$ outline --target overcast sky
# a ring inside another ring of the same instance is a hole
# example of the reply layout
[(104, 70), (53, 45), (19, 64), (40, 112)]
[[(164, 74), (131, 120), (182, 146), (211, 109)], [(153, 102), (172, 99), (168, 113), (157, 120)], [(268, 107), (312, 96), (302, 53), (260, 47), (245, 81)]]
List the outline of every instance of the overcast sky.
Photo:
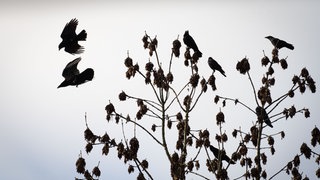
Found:
[[(145, 31), (152, 37), (157, 36), (159, 43), (159, 55), (165, 66), (170, 58), (172, 42), (179, 35), (181, 43), (184, 31), (188, 30), (195, 39), (204, 57), (199, 61), (200, 76), (209, 77), (211, 71), (207, 65), (207, 59), (210, 55), (219, 62), (226, 72), (227, 78), (216, 73), (218, 91), (209, 91), (200, 99), (198, 109), (191, 114), (192, 124), (198, 128), (208, 128), (211, 133), (211, 142), (216, 145), (214, 138), (218, 129), (215, 124), (215, 116), (222, 104), (213, 104), (214, 95), (218, 95), (236, 98), (255, 108), (252, 92), (247, 76), (240, 75), (235, 68), (237, 62), (246, 56), (251, 63), (253, 79), (259, 89), (262, 75), (267, 70), (259, 65), (264, 51), (271, 57), (272, 44), (264, 36), (273, 35), (291, 43), (296, 47), (293, 51), (285, 49), (280, 51), (280, 56), (284, 58), (288, 56), (289, 69), (284, 71), (280, 67), (275, 68), (276, 85), (272, 90), (274, 98), (286, 92), (291, 87), (293, 74), (299, 74), (303, 67), (307, 68), (315, 81), (319, 83), (320, 1), (270, 1), (266, 2), (246, 1), (203, 1), (163, 1), (159, 2), (145, 1), (130, 2), (124, 1), (81, 1), (0, 1), (1, 38), (0, 69), (1, 74), (0, 107), (0, 136), (1, 140), (0, 169), (1, 179), (21, 179), (31, 180), (38, 179), (72, 179), (76, 176), (75, 163), (81, 150), (87, 161), (87, 166), (90, 170), (100, 162), (102, 173), (101, 179), (121, 179), (126, 178), (135, 179), (137, 175), (127, 175), (127, 166), (117, 159), (115, 150), (110, 150), (110, 157), (101, 156), (101, 147), (94, 148), (91, 157), (85, 154), (83, 133), (85, 129), (84, 114), (87, 113), (89, 125), (93, 131), (102, 135), (106, 131), (119, 140), (122, 136), (120, 125), (106, 122), (104, 109), (109, 100), (123, 113), (135, 112), (137, 108), (135, 102), (126, 104), (118, 101), (118, 94), (123, 90), (131, 95), (150, 97), (150, 89), (139, 76), (129, 81), (125, 77), (126, 68), (123, 63), (129, 49), (131, 58), (143, 68), (148, 59), (148, 52), (143, 49), (141, 39)], [(267, 152), (269, 165), (268, 169), (269, 177), (282, 167), (298, 153), (302, 142), (310, 143), (310, 132), (315, 126), (320, 127), (319, 93), (312, 94), (308, 89), (304, 95), (297, 92), (295, 98), (287, 100), (278, 110), (295, 105), (297, 109), (308, 107), (312, 116), (306, 120), (301, 113), (293, 119), (277, 122), (272, 129), (267, 129), (266, 133), (272, 134), (284, 130), (287, 137), (281, 141), (279, 137), (275, 138), (276, 155), (272, 156)], [(155, 144), (143, 131), (137, 130), (141, 149), (141, 159), (148, 158), (150, 169), (156, 179), (168, 179), (170, 175), (164, 152)], [(232, 153), (240, 142), (231, 137), (232, 130), (241, 126), (246, 132), (255, 120), (254, 115), (241, 106), (234, 106), (232, 102), (228, 102), (226, 107), (222, 109), (226, 117), (225, 129), (230, 139), (226, 145), (227, 153)], [(86, 48), (83, 54), (74, 56), (58, 49), (62, 28), (73, 18), (79, 19), (78, 32), (84, 28), (88, 34), (87, 42), (80, 42)], [(56, 88), (63, 80), (62, 71), (68, 62), (80, 56), (82, 60), (78, 66), (81, 71), (89, 67), (95, 70), (94, 81), (76, 87)], [(173, 70), (177, 79), (189, 79), (189, 75), (184, 77), (188, 69), (183, 65), (183, 56), (179, 59), (174, 59)], [(314, 179), (315, 165), (312, 160), (312, 167), (303, 163), (305, 174)], [(230, 166), (229, 178), (239, 177), (245, 170)], [(127, 138), (133, 137), (132, 128), (128, 128)], [(176, 81), (174, 86), (178, 88), (185, 83)], [(290, 179), (283, 172), (280, 177)], [(198, 179), (194, 175), (188, 179)], [(201, 168), (206, 169), (203, 163)]]

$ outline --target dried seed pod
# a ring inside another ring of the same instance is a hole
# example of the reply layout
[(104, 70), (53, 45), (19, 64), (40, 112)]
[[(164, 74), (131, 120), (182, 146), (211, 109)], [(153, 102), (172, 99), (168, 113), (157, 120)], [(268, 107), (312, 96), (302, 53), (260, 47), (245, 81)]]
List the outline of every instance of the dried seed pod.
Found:
[(237, 63), (236, 68), (241, 74), (244, 74), (250, 70), (250, 66), (249, 62), (247, 58), (243, 58), (240, 62)]
[(268, 70), (267, 74), (269, 75), (273, 75), (274, 71), (272, 67), (269, 67)]
[(285, 59), (281, 59), (280, 62), (280, 64), (283, 69), (287, 69), (288, 65)]
[(268, 139), (268, 143), (270, 146), (274, 145), (274, 138), (271, 136), (269, 136)]
[(300, 82), (300, 78), (296, 75), (294, 75), (294, 77), (292, 79), (293, 84), (295, 85), (295, 84)]
[(235, 128), (232, 133), (232, 135), (235, 139), (237, 136), (237, 132), (238, 132)]
[(299, 166), (300, 164), (300, 158), (297, 154), (294, 158), (293, 163), (295, 167)]
[(241, 145), (240, 149), (239, 150), (239, 154), (243, 156), (247, 156), (246, 155), (248, 151), (247, 147), (245, 145)]
[(131, 165), (129, 165), (128, 170), (129, 175), (130, 173), (134, 172), (134, 167)]
[(84, 174), (85, 170), (85, 167), (86, 163), (84, 158), (80, 157), (79, 157), (76, 162), (76, 169), (78, 173), (83, 174)]
[(115, 113), (115, 109), (112, 103), (109, 103), (105, 108), (106, 111), (108, 115), (111, 115), (114, 111)]
[(210, 133), (209, 132), (206, 128), (201, 134), (200, 138), (205, 138), (203, 139), (209, 138)]
[(279, 59), (278, 56), (273, 56), (272, 58), (272, 62), (275, 63), (279, 63)]
[(308, 147), (306, 143), (303, 143), (300, 148), (300, 152), (305, 155), (306, 158), (309, 159), (310, 159), (311, 155), (311, 149)]
[(125, 66), (129, 68), (129, 67), (133, 66), (133, 60), (129, 57), (127, 57), (124, 62)]
[(266, 165), (267, 161), (267, 155), (266, 157), (265, 153), (261, 153), (261, 159), (263, 164)]
[(166, 80), (170, 83), (174, 82), (173, 81), (173, 74), (170, 72), (169, 72), (166, 77)]
[(175, 57), (179, 57), (180, 56), (180, 52), (181, 42), (177, 39), (173, 41), (173, 45), (172, 52), (174, 53)]
[(147, 160), (143, 160), (141, 163), (141, 165), (143, 169), (147, 169), (148, 167), (148, 161)]
[(119, 100), (121, 101), (125, 101), (127, 96), (125, 92), (123, 90), (119, 95)]
[(278, 49), (276, 48), (275, 47), (272, 51), (272, 55), (274, 56), (278, 56)]
[(110, 140), (110, 138), (108, 134), (107, 135), (107, 131), (100, 139), (100, 142), (104, 143), (108, 143)]
[(154, 123), (151, 128), (151, 129), (154, 133), (156, 130), (156, 125)]
[(102, 155), (106, 155), (107, 156), (109, 152), (109, 145), (107, 142), (102, 149)]
[(92, 143), (87, 143), (87, 144), (85, 148), (86, 152), (89, 153), (90, 153), (93, 148), (93, 147)]
[(289, 90), (288, 95), (288, 96), (292, 98), (293, 96), (294, 98), (294, 91), (293, 90)]
[(190, 106), (191, 102), (191, 98), (188, 94), (184, 99), (183, 103), (185, 107), (186, 106), (188, 109)]
[(197, 74), (193, 74), (190, 79), (189, 81), (193, 88), (196, 88), (198, 84), (200, 76)]
[(87, 127), (85, 131), (84, 132), (84, 137), (86, 141), (91, 141), (95, 136), (91, 130)]
[(220, 111), (216, 116), (217, 125), (219, 125), (225, 122), (224, 117), (224, 116), (223, 112)]
[(93, 168), (92, 173), (94, 175), (97, 177), (99, 177), (101, 174), (101, 172), (98, 166), (97, 166)]
[(187, 164), (187, 167), (190, 172), (192, 171), (194, 166), (193, 161), (189, 161)]
[(229, 139), (228, 138), (226, 134), (227, 133), (223, 133), (221, 137), (222, 141), (225, 142)]
[(305, 68), (304, 67), (301, 71), (301, 74), (300, 75), (305, 78), (307, 78), (309, 75), (309, 73), (307, 69)]
[(262, 67), (263, 66), (267, 66), (270, 61), (268, 57), (266, 56), (264, 56), (261, 60)]
[(146, 63), (145, 68), (145, 70), (150, 72), (151, 71), (152, 71), (154, 66), (152, 62), (148, 61), (150, 62)]

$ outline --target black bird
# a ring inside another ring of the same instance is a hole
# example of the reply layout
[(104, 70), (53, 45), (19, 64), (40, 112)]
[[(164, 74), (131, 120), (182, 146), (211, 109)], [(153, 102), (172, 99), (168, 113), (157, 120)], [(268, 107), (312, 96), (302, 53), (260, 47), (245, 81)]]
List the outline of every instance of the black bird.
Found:
[(78, 44), (78, 41), (85, 41), (87, 37), (87, 34), (85, 30), (83, 30), (78, 34), (76, 34), (76, 28), (78, 24), (78, 20), (75, 18), (70, 20), (70, 22), (66, 24), (61, 34), (62, 41), (59, 45), (59, 50), (63, 48), (65, 49), (65, 51), (71, 54), (79, 54), (83, 52), (84, 50), (84, 48)]
[(269, 118), (267, 113), (266, 113), (265, 109), (259, 106), (256, 108), (256, 113), (259, 119), (260, 117), (269, 127), (273, 128), (273, 126)]
[(225, 73), (221, 66), (211, 57), (209, 57), (208, 60), (208, 64), (213, 71), (214, 73), (216, 69), (218, 71), (222, 74), (222, 75), (226, 77)]
[(219, 156), (220, 153), (221, 157), (221, 160), (225, 160), (227, 162), (231, 164), (235, 164), (236, 163), (232, 160), (224, 153), (220, 150), (211, 145), (210, 144), (210, 149), (211, 151), (218, 160)]
[(268, 37), (264, 37), (270, 40), (274, 47), (278, 48), (276, 49), (280, 49), (284, 47), (285, 47), (291, 50), (295, 49), (293, 48), (295, 47), (291, 44), (287, 43), (287, 42), (271, 36), (266, 36)]
[(192, 49), (193, 49), (193, 51), (199, 56), (197, 57), (202, 57), (202, 53), (199, 50), (196, 43), (193, 38), (189, 35), (189, 31), (187, 31), (189, 30), (185, 31), (183, 39), (183, 41), (185, 44), (187, 46)]
[(67, 64), (62, 73), (62, 75), (65, 79), (58, 87), (58, 88), (65, 87), (70, 85), (78, 87), (77, 86), (91, 80), (92, 80), (94, 76), (94, 72), (93, 69), (89, 68), (88, 68), (84, 71), (80, 73), (78, 69), (77, 68), (78, 63), (80, 62), (81, 58), (79, 57), (72, 61)]

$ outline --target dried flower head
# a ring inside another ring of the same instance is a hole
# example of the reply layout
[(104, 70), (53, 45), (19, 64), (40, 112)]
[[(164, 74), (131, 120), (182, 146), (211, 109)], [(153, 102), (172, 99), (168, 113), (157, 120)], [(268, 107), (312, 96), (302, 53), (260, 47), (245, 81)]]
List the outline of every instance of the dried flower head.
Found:
[(193, 74), (190, 79), (189, 81), (193, 88), (196, 88), (198, 84), (200, 76), (197, 74)]
[(93, 168), (92, 173), (94, 176), (99, 177), (101, 174), (101, 172), (98, 166), (97, 166)]
[(147, 169), (148, 167), (148, 161), (147, 160), (143, 160), (141, 163), (141, 165), (143, 169)]
[(300, 152), (305, 155), (306, 158), (309, 159), (310, 159), (311, 155), (311, 149), (308, 147), (306, 143), (303, 143), (300, 148)]
[(114, 111), (115, 113), (115, 109), (112, 103), (109, 103), (105, 108), (106, 111), (108, 115), (111, 115)]
[(225, 122), (224, 118), (226, 117), (224, 116), (223, 112), (220, 111), (216, 116), (216, 121), (218, 126), (219, 125)]
[(152, 62), (148, 61), (150, 62), (147, 62), (145, 66), (145, 70), (150, 72), (151, 71), (152, 71), (154, 66)]
[(125, 92), (123, 90), (119, 95), (119, 100), (121, 101), (125, 101), (127, 96)]
[(288, 65), (286, 60), (285, 59), (281, 59), (280, 62), (280, 64), (283, 69), (287, 69)]
[(207, 83), (205, 79), (203, 78), (200, 82), (202, 89), (203, 92), (206, 92), (207, 90)]
[(84, 174), (85, 170), (85, 167), (86, 163), (84, 158), (80, 157), (79, 157), (76, 162), (76, 169), (78, 173), (83, 174)]
[(132, 66), (133, 66), (133, 60), (129, 57), (127, 57), (124, 62), (125, 66), (129, 68)]
[(173, 41), (173, 46), (172, 51), (175, 56), (175, 57), (179, 57), (180, 56), (180, 52), (181, 42), (177, 39)]
[(301, 71), (301, 74), (300, 75), (305, 78), (307, 78), (309, 75), (309, 73), (307, 69), (305, 68), (304, 67)]
[(243, 58), (240, 62), (237, 63), (236, 68), (241, 74), (244, 74), (250, 70), (250, 66), (249, 62), (247, 58)]
[(270, 61), (268, 57), (266, 56), (264, 56), (261, 60), (262, 67), (263, 66), (267, 66)]

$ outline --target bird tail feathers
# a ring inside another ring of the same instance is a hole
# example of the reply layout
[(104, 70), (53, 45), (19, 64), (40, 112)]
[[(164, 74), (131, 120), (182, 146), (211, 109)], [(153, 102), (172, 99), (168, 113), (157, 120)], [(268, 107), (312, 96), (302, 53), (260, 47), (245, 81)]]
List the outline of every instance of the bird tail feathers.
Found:
[(293, 48), (295, 47), (291, 44), (287, 43), (286, 47), (291, 50), (295, 49)]
[(77, 37), (79, 41), (80, 40), (85, 41), (87, 37), (87, 34), (85, 30), (82, 30), (78, 35)]

